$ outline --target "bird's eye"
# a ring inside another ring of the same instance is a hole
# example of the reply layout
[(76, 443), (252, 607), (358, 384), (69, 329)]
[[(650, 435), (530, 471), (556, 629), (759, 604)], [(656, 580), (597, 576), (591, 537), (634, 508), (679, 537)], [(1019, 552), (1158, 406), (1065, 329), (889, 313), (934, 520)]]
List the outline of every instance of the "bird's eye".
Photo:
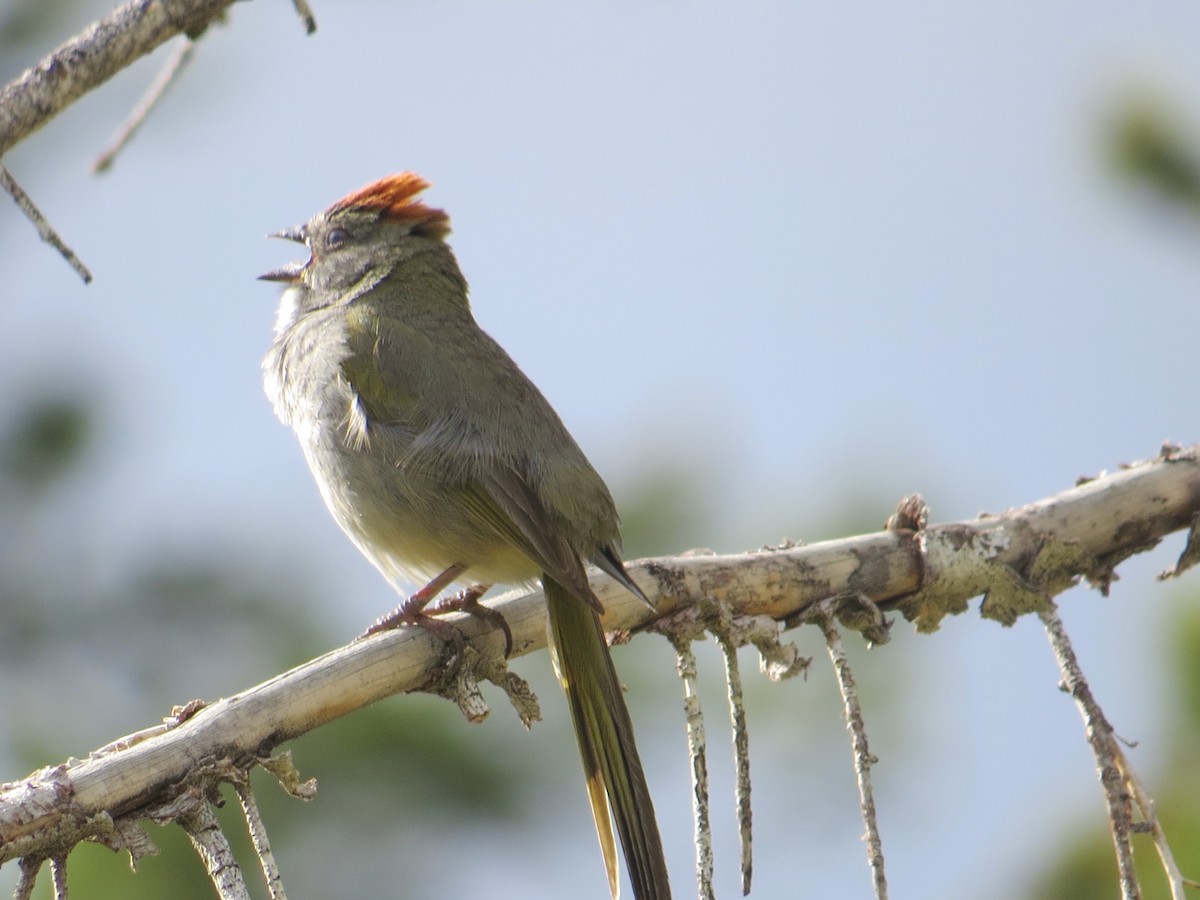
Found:
[(349, 239), (349, 233), (343, 228), (333, 228), (327, 235), (325, 239), (325, 244), (327, 248), (337, 248)]

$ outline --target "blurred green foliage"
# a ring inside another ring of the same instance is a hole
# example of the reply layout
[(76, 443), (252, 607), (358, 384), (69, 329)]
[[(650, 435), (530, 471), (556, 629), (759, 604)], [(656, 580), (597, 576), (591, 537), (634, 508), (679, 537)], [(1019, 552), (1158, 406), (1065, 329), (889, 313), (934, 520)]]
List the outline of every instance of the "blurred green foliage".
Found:
[(708, 525), (714, 516), (706, 504), (709, 494), (704, 488), (705, 474), (701, 469), (684, 467), (663, 458), (650, 463), (627, 483), (621, 486), (619, 501), (623, 550), (627, 559), (680, 553), (684, 550), (703, 546), (711, 539)]
[[(206, 688), (223, 692), (242, 688), (321, 652), (323, 642), (303, 612), (314, 603), (292, 573), (266, 573), (246, 567), (246, 553), (177, 558), (146, 541), (147, 551), (102, 587), (77, 560), (99, 531), (95, 524), (71, 515), (56, 518), (49, 529), (29, 528), (28, 523), (59, 504), (72, 507), (75, 487), (96, 476), (94, 411), (81, 390), (25, 399), (0, 425), (0, 596), (0, 705), (0, 760), (25, 770), (59, 762), (148, 723)], [(387, 703), (363, 710), (293, 743), (295, 759), (305, 777), (318, 774), (333, 796), (319, 795), (329, 832), (344, 841), (355, 828), (387, 832), (392, 822), (417, 819), (510, 818), (522, 814), (514, 799), (526, 761), (521, 755), (490, 753), (451, 705), (429, 697), (427, 702)], [(136, 877), (106, 849), (88, 845), (70, 856), (72, 895), (81, 898), (210, 898), (212, 890), (181, 830), (147, 826), (162, 854), (144, 860)], [(310, 824), (314, 817), (296, 816), (298, 802), (263, 778), (259, 800), (282, 849), (296, 819)], [(242, 859), (252, 859), (234, 801), (222, 813)], [(48, 877), (43, 874), (37, 896), (49, 897)]]
[(1165, 99), (1147, 91), (1129, 94), (1117, 107), (1110, 119), (1110, 132), (1108, 136), (1108, 155), (1114, 170), (1119, 177), (1150, 188), (1163, 198), (1184, 208), (1191, 213), (1200, 213), (1200, 156), (1195, 141), (1186, 134), (1180, 113), (1172, 109)]
[(6, 497), (18, 493), (27, 494), (44, 490), (64, 476), (80, 459), (90, 432), (89, 415), (80, 399), (72, 397), (49, 397), (23, 407), (0, 435), (0, 481)]

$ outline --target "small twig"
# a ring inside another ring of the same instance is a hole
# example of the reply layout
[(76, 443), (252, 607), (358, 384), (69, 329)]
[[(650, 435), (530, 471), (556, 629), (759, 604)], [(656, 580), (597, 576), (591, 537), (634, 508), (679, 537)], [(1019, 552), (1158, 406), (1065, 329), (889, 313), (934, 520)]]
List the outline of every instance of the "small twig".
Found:
[(116, 852), (127, 852), (130, 871), (136, 872), (143, 858), (156, 855), (160, 852), (138, 820), (130, 817), (120, 817), (109, 822), (110, 828), (94, 835), (89, 838)]
[(50, 862), (50, 882), (54, 887), (54, 900), (68, 900), (67, 895), (67, 857), (54, 857)]
[(730, 617), (725, 607), (721, 606), (722, 627), (713, 631), (724, 656), (728, 700), (730, 712), (736, 775), (735, 792), (741, 853), (741, 885), (743, 896), (750, 893), (753, 866), (752, 857), (752, 819), (749, 747), (749, 733), (746, 719), (743, 690), (737, 658), (737, 646), (731, 638), (728, 627)]
[(312, 35), (316, 30), (316, 24), (314, 15), (306, 0), (293, 0), (293, 4), (305, 27), (307, 34)]
[(0, 157), (79, 98), (180, 33), (195, 39), (215, 20), (222, 16), (233, 0), (131, 0), (117, 6), (112, 12), (60, 46), (0, 89)]
[(184, 829), (205, 866), (221, 900), (251, 900), (241, 870), (234, 857), (229, 843), (209, 805), (201, 801), (194, 810), (179, 818), (179, 823)]
[(541, 720), (539, 701), (527, 682), (509, 670), (506, 658), (477, 650), (472, 644), (464, 644), (461, 661), (433, 687), (432, 692), (454, 702), (469, 722), (478, 724), (488, 717), (490, 711), (479, 684), (480, 677), (502, 689), (525, 727), (529, 730), (533, 723)]
[(316, 778), (301, 781), (301, 777), (292, 760), (291, 750), (286, 750), (269, 757), (259, 758), (258, 763), (279, 781), (281, 787), (290, 795), (302, 800), (310, 800), (315, 797), (317, 788)]
[(1157, 814), (1155, 802), (1150, 798), (1137, 774), (1133, 769), (1123, 751), (1118, 747), (1118, 761), (1127, 784), (1130, 789), (1141, 817), (1148, 826), (1170, 887), (1172, 900), (1185, 900), (1185, 888), (1189, 882), (1183, 876), (1178, 867)]
[(1158, 576), (1158, 580), (1164, 580), (1178, 577), (1193, 566), (1200, 562), (1200, 511), (1193, 516), (1184, 548), (1175, 564), (1162, 572)]
[(866, 831), (868, 858), (877, 900), (887, 900), (887, 887), (883, 851), (869, 769), (878, 760), (870, 753), (866, 730), (857, 694), (856, 684), (846, 656), (840, 633), (825, 605), (816, 619), (824, 634), (829, 655), (839, 682), (848, 729), (851, 731), (856, 775), (860, 797), (860, 807)]
[(52, 883), (55, 900), (69, 900), (68, 895), (67, 868), (67, 860), (65, 856), (60, 856), (52, 859), (51, 863)]
[(35, 226), (42, 240), (54, 247), (79, 275), (86, 284), (91, 282), (93, 276), (71, 248), (63, 241), (28, 195), (19, 185), (5, 166), (0, 165), (0, 184)]
[(1132, 803), (1126, 780), (1122, 774), (1120, 760), (1122, 755), (1110, 725), (1093, 695), (1076, 657), (1056, 607), (1052, 606), (1039, 614), (1062, 673), (1061, 688), (1073, 697), (1084, 721), (1086, 735), (1096, 760), (1106, 799), (1112, 837), (1117, 859), (1122, 896), (1126, 900), (1138, 900), (1141, 896), (1133, 855), (1132, 840)]
[(140, 128), (149, 113), (161, 99), (192, 58), (196, 42), (186, 37), (184, 42), (177, 48), (145, 93), (108, 147), (92, 162), (92, 173), (97, 174), (108, 170), (114, 162), (116, 156), (128, 143)]
[(473, 647), (464, 643), (459, 658), (452, 654), (447, 655), (435, 675), (430, 692), (453, 701), (467, 720), (476, 725), (489, 717), (490, 711), (478, 682), (477, 665), (480, 657)]
[(241, 805), (253, 846), (260, 862), (271, 900), (286, 900), (286, 895), (277, 863), (270, 845), (266, 827), (250, 784), (246, 781), (233, 784)]
[(32, 896), (42, 859), (23, 857), (19, 861), (19, 867), (20, 875), (13, 894), (13, 900), (29, 900)]
[(696, 849), (696, 877), (699, 900), (715, 900), (713, 852), (706, 753), (706, 738), (701, 705), (697, 690), (697, 668), (695, 656), (691, 649), (691, 637), (664, 632), (671, 641), (677, 655), (677, 672), (684, 685), (684, 706), (688, 747), (692, 773), (692, 803), (694, 822), (694, 842)]

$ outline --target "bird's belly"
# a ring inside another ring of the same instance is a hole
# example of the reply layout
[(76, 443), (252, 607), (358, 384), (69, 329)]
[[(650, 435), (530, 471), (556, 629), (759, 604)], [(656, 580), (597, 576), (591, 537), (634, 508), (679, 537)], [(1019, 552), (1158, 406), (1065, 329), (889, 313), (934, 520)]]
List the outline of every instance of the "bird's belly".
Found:
[(449, 487), (430, 478), (404, 472), (384, 455), (332, 444), (340, 438), (328, 432), (305, 444), (305, 453), (326, 504), (338, 524), (361, 551), (401, 593), (408, 586), (420, 586), (453, 565), (467, 567), (460, 580), (490, 584), (527, 582), (542, 574), (536, 565), (513, 545), (473, 519)]

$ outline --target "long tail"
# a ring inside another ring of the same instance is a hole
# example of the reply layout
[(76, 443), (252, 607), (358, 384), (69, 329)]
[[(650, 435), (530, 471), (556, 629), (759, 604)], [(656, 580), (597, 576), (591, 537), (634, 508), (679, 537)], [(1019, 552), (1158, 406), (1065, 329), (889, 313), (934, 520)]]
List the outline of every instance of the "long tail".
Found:
[(558, 674), (569, 702), (585, 772), (588, 793), (614, 900), (619, 894), (618, 868), (612, 822), (616, 824), (636, 900), (670, 900), (669, 880), (652, 801), (635, 744), (631, 720), (596, 611), (551, 578), (544, 575), (543, 585), (548, 604), (551, 645)]

